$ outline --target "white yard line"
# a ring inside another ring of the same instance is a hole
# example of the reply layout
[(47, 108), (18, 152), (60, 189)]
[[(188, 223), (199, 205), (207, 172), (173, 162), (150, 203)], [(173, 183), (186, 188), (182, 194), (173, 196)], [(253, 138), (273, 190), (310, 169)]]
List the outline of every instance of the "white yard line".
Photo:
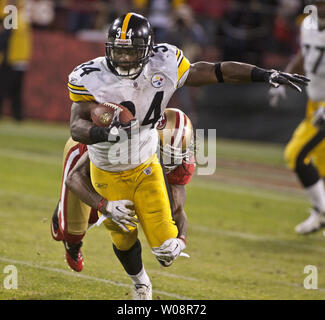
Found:
[(163, 272), (150, 269), (152, 270), (148, 270), (148, 271), (151, 275), (152, 273), (155, 274), (169, 278), (180, 279), (190, 281), (200, 281), (199, 279), (191, 277), (189, 277), (181, 275), (172, 274), (167, 272)]
[[(83, 279), (100, 282), (103, 283), (120, 287), (125, 287), (130, 288), (133, 287), (129, 284), (127, 284), (106, 279), (99, 278), (95, 277), (68, 271), (62, 269), (43, 266), (31, 263), (32, 262), (10, 259), (9, 259), (5, 257), (0, 257), (0, 261), (7, 263), (9, 263), (15, 265), (22, 265), (33, 268), (50, 272), (54, 272)], [(153, 290), (154, 293), (164, 295), (169, 297), (178, 299), (183, 300), (193, 300), (193, 298), (188, 297), (175, 294), (163, 291), (157, 290)]]
[(0, 129), (0, 133), (9, 137), (15, 137), (45, 139), (51, 139), (55, 140), (62, 139), (68, 139), (70, 135), (69, 127), (58, 127), (56, 128), (50, 125), (45, 126), (41, 124), (31, 127), (26, 123), (21, 126), (11, 125), (5, 125), (7, 124), (2, 125)]
[(271, 200), (280, 201), (291, 201), (308, 204), (307, 198), (302, 192), (300, 195), (296, 193), (286, 192), (283, 190), (277, 192), (276, 190), (270, 190), (260, 186), (259, 188), (252, 186), (239, 186), (233, 183), (229, 183), (215, 180), (211, 180), (197, 177), (193, 180), (193, 184), (189, 184), (187, 188), (191, 188), (198, 187), (218, 191), (223, 191), (241, 195), (246, 195), (263, 198)]
[(49, 154), (42, 154), (30, 151), (25, 151), (8, 149), (2, 148), (0, 151), (0, 157), (4, 157), (34, 162), (42, 164), (54, 165), (61, 166), (62, 164), (62, 158), (58, 157), (57, 155)]
[[(47, 203), (45, 204), (53, 205), (53, 203), (57, 203), (57, 202), (59, 199), (59, 192), (57, 197), (50, 197), (38, 195), (30, 194), (17, 191), (9, 190), (5, 190), (0, 188), (0, 198), (1, 196), (18, 197), (16, 198), (21, 200), (20, 201), (26, 200), (30, 200), (38, 202)], [(49, 213), (49, 216), (51, 216), (51, 213)]]

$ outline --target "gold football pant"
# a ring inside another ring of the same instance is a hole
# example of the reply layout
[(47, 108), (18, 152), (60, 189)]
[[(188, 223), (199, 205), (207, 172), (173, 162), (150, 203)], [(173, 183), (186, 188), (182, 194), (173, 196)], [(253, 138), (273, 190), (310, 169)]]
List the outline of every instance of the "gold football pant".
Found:
[[(134, 169), (121, 172), (107, 172), (96, 167), (91, 163), (90, 167), (92, 184), (97, 192), (102, 196), (110, 201), (123, 200), (130, 200), (134, 202), (136, 214), (142, 228), (150, 246), (153, 247), (159, 247), (166, 239), (178, 237), (178, 230), (172, 218), (169, 199), (161, 166), (155, 153), (149, 160)], [(136, 243), (138, 231), (136, 227), (127, 226), (130, 232), (124, 232), (114, 223), (109, 219), (105, 219), (104, 224), (109, 231), (113, 242), (117, 249), (124, 251), (129, 249)]]
[(299, 125), (296, 129), (291, 139), (287, 145), (285, 151), (285, 158), (289, 168), (295, 171), (300, 179), (305, 188), (317, 182), (320, 176), (325, 177), (325, 136), (324, 131), (321, 131), (312, 124), (313, 114), (320, 106), (325, 106), (325, 102), (318, 102), (309, 101), (306, 110), (306, 117)]

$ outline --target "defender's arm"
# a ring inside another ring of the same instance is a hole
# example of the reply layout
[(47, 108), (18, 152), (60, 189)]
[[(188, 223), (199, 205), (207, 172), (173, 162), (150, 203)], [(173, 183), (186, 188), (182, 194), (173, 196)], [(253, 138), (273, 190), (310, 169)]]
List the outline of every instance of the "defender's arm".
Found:
[(171, 196), (171, 202), (172, 208), (173, 218), (178, 228), (178, 237), (186, 237), (187, 227), (188, 223), (187, 221), (187, 217), (184, 209), (186, 198), (186, 193), (185, 186), (183, 185), (170, 184)]
[(66, 185), (78, 198), (91, 207), (95, 208), (113, 221), (125, 232), (129, 232), (127, 225), (135, 227), (138, 220), (134, 216), (135, 214), (133, 202), (128, 200), (109, 201), (98, 194), (92, 185), (90, 177), (90, 162), (88, 156), (88, 152), (86, 152), (78, 161), (74, 168), (72, 169), (67, 178)]
[[(95, 190), (91, 183), (90, 176), (90, 163), (87, 151), (78, 161), (74, 168), (70, 172), (66, 180), (66, 185), (72, 192), (78, 196), (78, 198), (88, 205), (93, 208), (97, 208), (98, 205), (102, 199), (102, 198)], [(102, 209), (98, 210), (105, 214), (105, 209), (107, 205), (107, 201), (105, 198), (102, 202)]]

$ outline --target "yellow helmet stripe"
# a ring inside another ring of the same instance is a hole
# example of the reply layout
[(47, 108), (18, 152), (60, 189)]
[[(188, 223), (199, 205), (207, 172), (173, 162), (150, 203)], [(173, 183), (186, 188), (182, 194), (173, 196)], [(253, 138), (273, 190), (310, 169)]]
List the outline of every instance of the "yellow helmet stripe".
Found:
[(120, 39), (126, 39), (126, 35), (129, 22), (132, 15), (132, 13), (128, 13), (124, 19), (122, 26), (121, 37)]

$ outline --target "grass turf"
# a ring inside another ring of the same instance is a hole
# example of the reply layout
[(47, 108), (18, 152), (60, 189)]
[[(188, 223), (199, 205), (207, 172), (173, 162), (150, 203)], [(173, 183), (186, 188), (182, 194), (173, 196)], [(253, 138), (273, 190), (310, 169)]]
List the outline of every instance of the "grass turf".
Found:
[[(200, 176), (195, 178), (187, 187), (187, 198), (186, 211), (189, 219), (188, 246), (185, 251), (191, 255), (190, 259), (181, 257), (169, 268), (163, 268), (155, 261), (141, 231), (140, 238), (142, 243), (144, 264), (152, 280), (154, 299), (325, 299), (325, 278), (324, 239), (320, 232), (304, 237), (295, 235), (293, 227), (307, 217), (308, 200), (302, 195), (286, 193), (281, 190), (242, 185), (234, 181), (225, 182)], [(69, 133), (68, 126), (28, 122), (18, 125), (9, 121), (3, 121), (0, 125), (0, 270), (0, 299), (130, 299), (130, 282), (113, 253), (110, 239), (104, 227), (91, 229), (84, 240), (83, 252), (85, 259), (85, 268), (81, 274), (70, 271), (64, 261), (63, 245), (52, 240), (50, 233), (50, 220), (58, 199), (61, 179), (61, 154)], [(217, 156), (224, 161), (238, 160), (284, 168), (282, 156), (283, 146), (220, 140), (217, 140)], [(306, 275), (303, 268), (307, 265), (315, 265), (318, 269), (318, 290), (307, 290), (302, 286)], [(18, 289), (5, 289), (3, 284), (7, 275), (3, 269), (8, 265), (15, 265), (18, 271)]]

